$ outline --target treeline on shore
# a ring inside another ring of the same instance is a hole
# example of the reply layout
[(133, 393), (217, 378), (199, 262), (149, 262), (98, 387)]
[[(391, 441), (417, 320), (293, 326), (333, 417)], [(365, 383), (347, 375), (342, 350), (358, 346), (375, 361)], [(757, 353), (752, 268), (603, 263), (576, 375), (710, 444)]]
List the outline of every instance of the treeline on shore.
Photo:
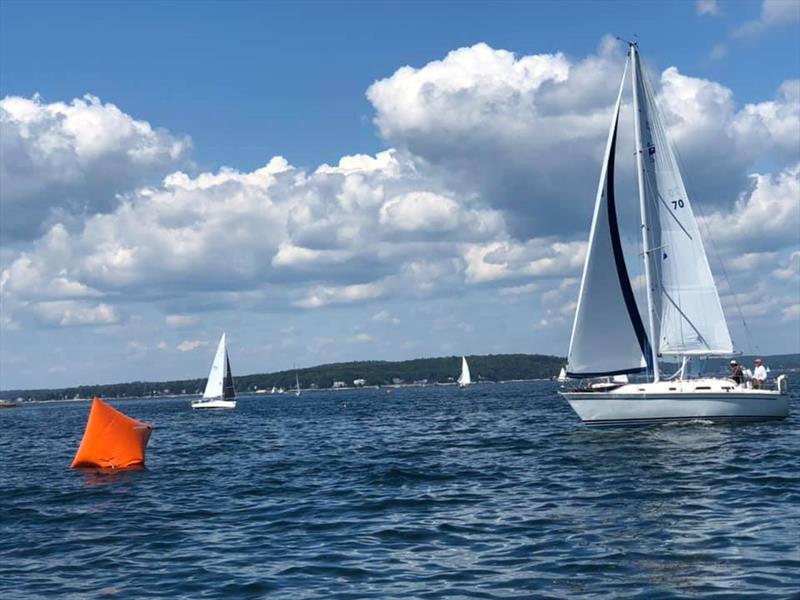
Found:
[[(461, 367), (461, 356), (449, 357), (423, 358), (397, 362), (385, 361), (364, 361), (328, 364), (307, 368), (268, 373), (237, 376), (233, 365), (235, 384), (238, 394), (251, 393), (257, 390), (269, 390), (273, 387), (289, 389), (295, 387), (296, 375), (303, 389), (333, 387), (336, 381), (349, 387), (361, 379), (366, 386), (421, 383), (451, 383), (458, 377)], [(0, 398), (9, 399), (54, 400), (100, 396), (105, 398), (158, 396), (202, 393), (205, 386), (205, 378), (155, 382), (133, 382), (113, 384), (87, 385), (56, 389), (16, 390), (0, 391)], [(548, 355), (505, 354), (501, 355), (467, 356), (473, 381), (499, 381), (515, 379), (541, 379), (554, 377), (565, 362), (565, 358)]]
[[(399, 361), (363, 361), (327, 364), (313, 367), (269, 373), (234, 376), (236, 388), (239, 394), (251, 393), (257, 390), (269, 390), (273, 387), (288, 389), (294, 388), (296, 375), (303, 389), (315, 388), (324, 389), (333, 387), (336, 381), (348, 387), (358, 384), (369, 386), (380, 385), (453, 383), (460, 373), (460, 355)], [(205, 386), (205, 378), (155, 382), (133, 382), (113, 384), (87, 385), (56, 389), (14, 390), (0, 391), (0, 399), (56, 400), (100, 396), (105, 398), (200, 394)], [(467, 356), (473, 381), (499, 381), (552, 378), (556, 376), (567, 360), (562, 357), (533, 354), (499, 354), (480, 356)], [(763, 356), (766, 365), (774, 372), (800, 369), (800, 354)], [(709, 375), (719, 375), (727, 373), (729, 358), (715, 358), (705, 361), (703, 372)], [(756, 356), (742, 356), (737, 359), (743, 366), (752, 368)]]

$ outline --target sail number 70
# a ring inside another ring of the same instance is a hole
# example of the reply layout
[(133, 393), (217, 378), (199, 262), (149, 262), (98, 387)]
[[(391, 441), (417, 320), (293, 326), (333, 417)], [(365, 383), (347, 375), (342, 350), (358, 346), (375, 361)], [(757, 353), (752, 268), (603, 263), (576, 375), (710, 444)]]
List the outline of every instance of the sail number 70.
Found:
[(673, 207), (675, 209), (680, 208), (678, 207), (683, 208), (685, 204), (683, 200), (681, 199), (676, 200), (678, 201), (672, 201)]

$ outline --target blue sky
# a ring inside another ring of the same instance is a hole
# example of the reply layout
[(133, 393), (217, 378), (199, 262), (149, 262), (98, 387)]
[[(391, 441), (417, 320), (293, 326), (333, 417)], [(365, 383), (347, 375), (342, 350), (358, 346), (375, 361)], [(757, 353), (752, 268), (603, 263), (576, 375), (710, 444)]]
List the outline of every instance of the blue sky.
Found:
[(796, 90), (800, 69), (800, 8), (797, 2), (705, 2), (242, 3), (4, 2), (0, 5), (0, 97), (6, 98), (0, 193), (5, 227), (0, 262), (4, 280), (0, 346), (0, 388), (41, 386), (204, 375), (220, 330), (228, 329), (236, 371), (253, 372), (339, 360), (510, 351), (565, 353), (579, 270), (605, 129), (624, 50), (608, 37), (636, 35), (672, 116), (673, 132), (710, 226), (720, 230), (718, 246), (733, 281), (721, 291), (726, 310), (740, 304), (761, 339), (747, 351), (800, 351), (800, 294), (797, 189), (800, 140)]
[(372, 124), (373, 109), (363, 94), (370, 84), (404, 65), (420, 66), (444, 56), (449, 50), (482, 42), (524, 55), (557, 50), (579, 57), (593, 51), (602, 35), (639, 36), (646, 56), (657, 68), (675, 64), (695, 76), (713, 79), (732, 89), (740, 102), (756, 101), (790, 75), (800, 73), (800, 38), (791, 27), (775, 29), (757, 39), (731, 44), (724, 60), (707, 59), (714, 45), (725, 42), (737, 25), (759, 16), (760, 2), (722, 2), (719, 16), (699, 16), (693, 2), (584, 2), (275, 2), (162, 3), (158, 2), (3, 2), (0, 94), (42, 94), (46, 100), (68, 99), (90, 93), (123, 107), (128, 113), (193, 138), (197, 163), (209, 169), (224, 164), (247, 169), (263, 164), (264, 158), (281, 153), (294, 164), (311, 167), (336, 160), (343, 154), (376, 151), (385, 147)]

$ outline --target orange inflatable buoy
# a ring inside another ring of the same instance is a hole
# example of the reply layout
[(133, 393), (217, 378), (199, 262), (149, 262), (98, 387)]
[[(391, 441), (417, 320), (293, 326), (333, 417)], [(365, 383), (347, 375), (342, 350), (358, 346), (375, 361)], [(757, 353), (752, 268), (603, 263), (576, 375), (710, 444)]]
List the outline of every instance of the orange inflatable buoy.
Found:
[(94, 397), (83, 438), (71, 466), (72, 468), (89, 467), (97, 467), (118, 469), (144, 465), (146, 447), (152, 430), (151, 426), (128, 416), (110, 406), (97, 397)]

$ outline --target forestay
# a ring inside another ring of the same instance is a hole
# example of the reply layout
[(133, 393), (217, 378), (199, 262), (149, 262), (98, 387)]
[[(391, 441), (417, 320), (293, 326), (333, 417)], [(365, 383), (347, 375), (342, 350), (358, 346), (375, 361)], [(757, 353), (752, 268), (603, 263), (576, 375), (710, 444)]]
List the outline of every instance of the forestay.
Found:
[(569, 349), (567, 376), (572, 377), (587, 377), (639, 372), (645, 369), (650, 352), (646, 333), (638, 311), (625, 264), (617, 219), (614, 192), (614, 168), (618, 121), (625, 75), (623, 74), (607, 142), (596, 199), (586, 260), (584, 267)]
[(732, 354), (733, 346), (695, 217), (670, 143), (656, 105), (655, 96), (649, 82), (641, 71), (638, 54), (634, 49), (632, 53), (637, 61), (635, 71), (638, 97), (645, 198), (643, 204), (651, 238), (649, 255), (653, 304), (658, 321), (655, 332), (650, 332), (654, 339), (658, 333), (658, 352), (664, 355), (697, 355)]

